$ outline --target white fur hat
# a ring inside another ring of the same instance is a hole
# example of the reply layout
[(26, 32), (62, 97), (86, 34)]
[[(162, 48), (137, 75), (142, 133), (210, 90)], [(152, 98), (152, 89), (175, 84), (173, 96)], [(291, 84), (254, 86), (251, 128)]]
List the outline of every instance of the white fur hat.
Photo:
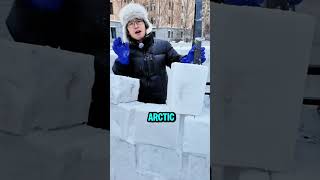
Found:
[(119, 14), (121, 25), (122, 23), (123, 36), (122, 41), (124, 42), (128, 42), (127, 31), (126, 27), (128, 22), (131, 20), (136, 18), (143, 19), (146, 24), (147, 29), (146, 30), (146, 34), (148, 34), (152, 32), (152, 25), (149, 21), (148, 18), (148, 14), (146, 10), (142, 5), (135, 3), (129, 3), (121, 9)]

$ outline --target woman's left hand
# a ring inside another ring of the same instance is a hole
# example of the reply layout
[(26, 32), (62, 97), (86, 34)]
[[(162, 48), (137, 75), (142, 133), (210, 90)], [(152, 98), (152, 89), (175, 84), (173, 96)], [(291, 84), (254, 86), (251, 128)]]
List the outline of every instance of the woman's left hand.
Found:
[[(180, 61), (180, 62), (185, 63), (192, 63), (194, 60), (194, 55), (195, 47), (194, 45), (188, 53), (188, 55), (183, 57)], [(205, 48), (203, 47), (201, 47), (201, 63), (204, 63), (206, 61), (205, 54)]]

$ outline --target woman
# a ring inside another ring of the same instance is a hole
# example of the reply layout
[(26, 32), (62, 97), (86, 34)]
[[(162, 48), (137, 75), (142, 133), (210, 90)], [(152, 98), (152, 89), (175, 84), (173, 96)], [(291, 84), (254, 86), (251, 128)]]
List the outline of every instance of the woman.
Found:
[[(166, 71), (166, 66), (170, 67), (171, 63), (176, 62), (189, 63), (193, 62), (194, 51), (194, 47), (189, 51), (188, 55), (183, 57), (176, 52), (168, 41), (154, 39), (152, 33), (152, 26), (148, 19), (148, 14), (144, 7), (138, 4), (131, 3), (120, 9), (120, 20), (123, 27), (123, 42), (120, 37), (116, 39), (113, 44), (113, 50), (118, 56), (112, 68), (114, 73), (118, 75), (122, 75), (140, 79), (140, 86), (138, 100), (139, 101), (147, 103), (153, 103), (162, 104), (166, 103), (167, 91), (167, 85), (168, 79)], [(201, 59), (202, 63), (206, 60), (205, 55), (204, 48), (201, 48)]]

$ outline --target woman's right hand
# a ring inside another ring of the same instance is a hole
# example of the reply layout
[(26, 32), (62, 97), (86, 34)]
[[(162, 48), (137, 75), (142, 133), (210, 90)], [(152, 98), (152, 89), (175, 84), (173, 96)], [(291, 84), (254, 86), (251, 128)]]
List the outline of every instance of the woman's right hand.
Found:
[(129, 44), (127, 43), (123, 43), (120, 37), (118, 37), (118, 39), (117, 37), (113, 43), (113, 46), (112, 47), (114, 51), (118, 56), (118, 59), (121, 64), (125, 64), (125, 65), (129, 64), (129, 52), (130, 52), (129, 48)]

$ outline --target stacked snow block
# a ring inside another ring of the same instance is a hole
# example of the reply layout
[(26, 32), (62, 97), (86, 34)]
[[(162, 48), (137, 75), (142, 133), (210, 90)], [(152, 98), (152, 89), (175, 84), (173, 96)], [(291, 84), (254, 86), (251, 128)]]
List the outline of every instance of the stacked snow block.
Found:
[[(168, 96), (168, 103), (171, 106), (164, 105), (148, 104), (137, 102), (137, 94), (132, 93), (132, 89), (139, 89), (135, 79), (112, 75), (112, 69), (110, 69), (111, 75), (111, 103), (110, 101), (111, 112), (110, 116), (111, 120), (111, 169), (111, 180), (133, 179), (140, 180), (174, 180), (209, 179), (209, 137), (209, 110), (203, 111), (203, 106), (205, 87), (206, 82), (208, 78), (208, 67), (193, 65), (178, 64), (174, 63), (168, 71), (169, 83)], [(148, 112), (168, 112), (173, 110), (177, 115), (176, 121), (172, 123), (147, 123)], [(117, 56), (111, 50), (110, 55), (110, 67), (111, 68)], [(181, 48), (174, 48), (181, 54), (187, 54), (192, 45), (183, 52)], [(190, 77), (190, 72), (198, 71), (193, 77)], [(205, 108), (209, 107), (208, 97), (205, 103)], [(202, 143), (199, 148), (195, 143), (197, 140)], [(185, 119), (185, 115), (189, 115), (186, 119), (191, 121), (184, 124)], [(187, 133), (184, 138), (183, 131)], [(202, 115), (193, 117), (193, 115)]]
[(51, 48), (7, 41), (0, 41), (0, 47), (2, 51), (0, 63), (0, 81), (1, 85), (0, 94), (0, 129), (7, 132), (20, 135), (26, 134), (34, 128), (48, 129), (52, 129), (79, 124), (87, 121), (89, 107), (91, 99), (91, 90), (94, 78), (93, 61), (93, 57), (87, 55), (69, 52)]
[(318, 136), (320, 136), (320, 129), (319, 131), (320, 123), (320, 111), (317, 106), (309, 105), (303, 105), (302, 109), (301, 118), (302, 123), (302, 127), (301, 127), (304, 133), (311, 135)]
[[(210, 131), (209, 105), (210, 101), (209, 96), (205, 97), (205, 89), (208, 73), (208, 67), (199, 65), (177, 63), (173, 63), (168, 76), (169, 80), (168, 91), (167, 104), (155, 104), (132, 101), (133, 93), (127, 90), (121, 90), (121, 88), (128, 89), (131, 84), (135, 84), (133, 78), (123, 78), (111, 75), (111, 84), (118, 85), (112, 91), (123, 92), (121, 96), (111, 92), (111, 99), (115, 100), (110, 102), (111, 111), (111, 130), (110, 134), (111, 140), (110, 147), (111, 145), (111, 179), (121, 180), (125, 180), (129, 178), (135, 180), (192, 180), (196, 179), (207, 180), (210, 178), (209, 147), (210, 143), (209, 139)], [(176, 118), (174, 122), (148, 122), (149, 112), (175, 112)], [(126, 102), (119, 100), (125, 98)]]
[(320, 98), (320, 76), (318, 75), (311, 75), (307, 76), (307, 77), (305, 81), (305, 86), (304, 97), (313, 97)]
[(168, 90), (167, 103), (172, 110), (181, 114), (199, 115), (202, 111), (206, 85), (208, 74), (208, 67), (200, 65), (193, 64), (177, 63), (173, 63), (171, 66), (171, 74), (168, 83)]
[(114, 104), (118, 104), (122, 102), (128, 102), (135, 101), (138, 99), (139, 89), (140, 84), (138, 79), (118, 75), (110, 74), (110, 93), (111, 103)]
[(188, 115), (188, 116), (176, 113), (176, 122), (154, 123), (147, 122), (148, 112), (167, 112), (171, 109), (166, 105), (152, 104), (137, 102), (121, 103), (117, 105), (111, 105), (111, 122), (110, 153), (111, 179), (124, 180), (129, 178), (135, 180), (153, 179), (170, 180), (193, 180), (195, 179), (208, 180), (210, 175), (209, 154), (209, 137), (210, 133), (209, 128), (209, 109), (204, 109), (199, 116)]
[[(107, 157), (109, 148), (102, 145), (107, 144), (107, 132), (83, 125), (80, 125), (72, 128), (52, 131), (38, 131), (25, 136), (14, 136), (2, 133), (0, 135), (0, 169), (1, 167), (0, 175), (1, 179), (20, 180), (20, 179), (49, 180), (61, 180), (76, 179), (83, 180), (79, 178), (79, 174), (85, 177), (98, 177), (94, 179), (101, 180), (105, 179), (109, 176), (105, 173), (109, 159)], [(94, 169), (96, 171), (92, 171), (88, 168), (90, 163), (90, 169)], [(100, 149), (101, 147), (105, 147), (105, 149)]]
[(48, 180), (90, 179), (103, 180), (108, 178), (107, 169), (109, 149), (107, 141), (107, 131), (94, 128), (84, 125), (87, 120), (89, 107), (91, 99), (91, 90), (94, 78), (93, 57), (86, 55), (64, 51), (47, 47), (4, 41), (0, 41), (0, 48), (2, 52), (0, 62), (0, 160), (0, 179), (21, 180), (21, 179)]

